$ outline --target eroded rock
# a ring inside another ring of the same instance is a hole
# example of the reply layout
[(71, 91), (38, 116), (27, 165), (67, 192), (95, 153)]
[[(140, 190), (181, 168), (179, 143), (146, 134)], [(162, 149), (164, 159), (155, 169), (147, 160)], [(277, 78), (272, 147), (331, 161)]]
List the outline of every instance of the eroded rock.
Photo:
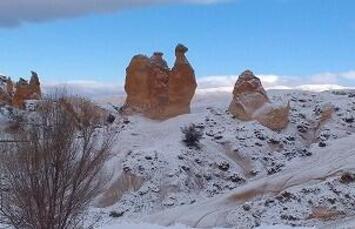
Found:
[(12, 105), (15, 107), (20, 108), (24, 108), (26, 99), (27, 100), (37, 100), (41, 99), (41, 93), (40, 82), (37, 73), (31, 71), (32, 75), (30, 81), (31, 82), (29, 82), (21, 78), (20, 79), (15, 85), (15, 91), (14, 95), (12, 99)]
[(163, 58), (163, 54), (159, 52), (154, 53), (150, 58), (144, 55), (138, 55), (134, 56), (126, 70), (126, 78), (125, 89), (127, 96), (125, 104), (121, 110), (124, 114), (129, 114), (140, 113), (149, 118), (156, 119), (165, 119), (190, 112), (190, 103), (195, 92), (197, 85), (193, 69), (189, 63), (185, 55), (188, 49), (182, 45), (178, 45), (175, 51), (176, 59), (174, 67), (170, 70), (166, 62)]
[(234, 97), (229, 107), (229, 111), (237, 118), (243, 121), (257, 120), (263, 125), (273, 130), (278, 130), (282, 129), (286, 127), (288, 123), (289, 109), (289, 104), (287, 105), (272, 103), (268, 97), (266, 92), (263, 87), (259, 78), (254, 75), (251, 71), (247, 70), (240, 75), (235, 85), (233, 93)]

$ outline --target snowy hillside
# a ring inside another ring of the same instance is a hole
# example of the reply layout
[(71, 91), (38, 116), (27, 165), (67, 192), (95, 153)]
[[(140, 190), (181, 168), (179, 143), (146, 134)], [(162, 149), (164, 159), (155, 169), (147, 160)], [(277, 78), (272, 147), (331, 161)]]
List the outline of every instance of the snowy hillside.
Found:
[[(168, 226), (178, 224), (205, 228), (222, 227), (252, 228), (262, 225), (278, 224), (296, 226), (325, 226), (337, 222), (349, 223), (355, 214), (355, 138), (353, 134), (355, 130), (354, 114), (355, 106), (355, 92), (349, 91), (321, 92), (323, 93), (285, 90), (267, 92), (273, 100), (289, 100), (291, 104), (290, 124), (287, 129), (280, 132), (274, 132), (255, 122), (242, 122), (234, 118), (226, 111), (231, 98), (230, 93), (222, 91), (198, 93), (192, 105), (192, 112), (163, 122), (152, 121), (139, 116), (128, 117), (115, 150), (116, 156), (109, 162), (108, 169), (113, 175), (111, 183), (95, 205), (101, 208), (92, 208), (93, 215), (102, 217), (100, 228), (119, 226), (122, 221), (144, 222)], [(181, 128), (192, 123), (202, 130), (204, 134), (200, 149), (188, 148), (182, 142)]]
[[(271, 131), (255, 121), (243, 122), (233, 117), (227, 110), (231, 97), (230, 90), (200, 90), (193, 100), (191, 113), (160, 122), (147, 119), (138, 115), (119, 118), (117, 112), (114, 127), (122, 130), (113, 151), (113, 156), (107, 164), (107, 170), (112, 178), (90, 210), (88, 225), (94, 222), (97, 229), (130, 228), (162, 228), (169, 226), (174, 229), (191, 228), (285, 228), (289, 226), (325, 228), (353, 228), (355, 224), (355, 115), (355, 90), (342, 90), (323, 92), (313, 92), (286, 90), (272, 90), (267, 93), (272, 100), (290, 101), (291, 108), (290, 122), (287, 128), (279, 132)], [(183, 142), (181, 128), (193, 124), (204, 133), (199, 148), (187, 147)], [(1, 131), (7, 131), (11, 118), (19, 111), (3, 106), (0, 110)], [(100, 100), (101, 105), (114, 112), (111, 105)], [(123, 104), (121, 98), (118, 103), (111, 102), (118, 106)], [(284, 225), (276, 227), (267, 227), (270, 225)]]

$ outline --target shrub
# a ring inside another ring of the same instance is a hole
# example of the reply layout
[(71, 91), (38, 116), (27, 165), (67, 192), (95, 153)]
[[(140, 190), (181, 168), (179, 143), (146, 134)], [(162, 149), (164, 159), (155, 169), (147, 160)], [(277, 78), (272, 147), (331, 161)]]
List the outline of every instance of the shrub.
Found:
[(116, 133), (107, 128), (97, 128), (101, 118), (95, 110), (95, 106), (88, 100), (79, 98), (72, 100), (63, 95), (59, 97), (48, 98), (41, 102), (35, 118), (25, 121), (23, 131), (18, 131), (12, 134), (13, 142), (0, 144), (0, 223), (9, 225), (13, 228), (30, 229), (71, 229), (83, 227), (85, 213), (90, 203), (99, 193), (107, 180), (102, 169), (109, 156)]
[(344, 184), (348, 184), (354, 182), (355, 182), (355, 174), (352, 174), (347, 172), (347, 173), (342, 174), (340, 178), (340, 182)]
[(109, 215), (110, 217), (114, 218), (118, 218), (123, 216), (124, 214), (124, 212), (111, 211)]
[(194, 124), (191, 124), (191, 125), (181, 128), (182, 133), (184, 134), (183, 141), (187, 147), (194, 147), (198, 149), (200, 148), (200, 140), (202, 139), (203, 135), (203, 131)]

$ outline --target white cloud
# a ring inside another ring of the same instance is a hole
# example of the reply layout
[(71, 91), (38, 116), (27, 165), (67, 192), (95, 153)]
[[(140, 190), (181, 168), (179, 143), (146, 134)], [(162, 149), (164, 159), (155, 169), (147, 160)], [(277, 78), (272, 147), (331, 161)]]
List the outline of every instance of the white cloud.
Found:
[(345, 72), (340, 72), (336, 73), (326, 72), (312, 75), (311, 77), (310, 75), (311, 82), (316, 83), (324, 83), (322, 84), (330, 83), (334, 83), (332, 84), (338, 83), (342, 83), (342, 81), (347, 80), (355, 80), (355, 71), (349, 71)]
[(76, 81), (70, 81), (63, 83), (43, 82), (42, 85), (45, 93), (47, 93), (58, 88), (63, 88), (68, 91), (69, 94), (84, 96), (91, 98), (99, 99), (107, 97), (124, 95), (124, 91), (122, 85), (115, 83), (105, 83), (94, 81), (83, 81), (80, 80)]
[(156, 4), (184, 3), (201, 4), (210, 4), (223, 1), (224, 0), (0, 0), (0, 26), (10, 27), (19, 25), (24, 22), (41, 22), (64, 18), (69, 18), (89, 14), (114, 12), (120, 9), (132, 7)]
[[(304, 90), (317, 91), (332, 90), (350, 88), (355, 88), (355, 71), (348, 71), (344, 72), (335, 73), (327, 72), (323, 73), (313, 74), (309, 76), (292, 76), (269, 74), (256, 74), (262, 82), (263, 86), (267, 89), (289, 89)], [(238, 77), (237, 75), (225, 76), (221, 75), (221, 76), (204, 77), (199, 80), (198, 84), (199, 92), (224, 91), (232, 91), (235, 83)]]
[(331, 73), (319, 73), (321, 74), (316, 74), (311, 76), (310, 78), (312, 83), (317, 83), (315, 84), (321, 83), (321, 84), (325, 82), (325, 83), (329, 83), (333, 84), (337, 83), (338, 79), (338, 78), (337, 74)]
[(346, 72), (342, 74), (343, 78), (351, 80), (355, 80), (355, 71), (348, 71), (350, 72)]
[(203, 77), (198, 80), (198, 87), (201, 89), (216, 88), (227, 87), (233, 87), (238, 77), (237, 75), (220, 75), (218, 76), (213, 76)]
[[(203, 77), (198, 80), (198, 84), (200, 89), (214, 88), (227, 87), (233, 87), (235, 83), (238, 78), (238, 75), (222, 75), (218, 76), (213, 76)], [(262, 82), (265, 87), (273, 86), (274, 85), (278, 82), (279, 82), (279, 76), (275, 75), (266, 74), (264, 75), (262, 74), (258, 75), (258, 76)]]
[[(286, 76), (271, 74), (256, 74), (261, 79), (263, 86), (267, 89), (292, 89), (303, 90), (320, 91), (338, 89), (351, 88), (355, 88), (355, 71), (347, 71), (349, 72), (335, 73), (324, 73), (316, 74), (306, 77)], [(65, 88), (71, 93), (89, 97), (95, 99), (101, 99), (109, 97), (120, 97), (125, 94), (122, 83), (107, 83), (92, 81), (69, 81), (65, 83), (42, 83), (45, 92), (47, 92), (55, 88)], [(202, 77), (198, 78), (198, 93), (223, 92), (230, 93), (233, 89), (235, 83), (238, 77), (237, 75), (222, 75), (218, 76)], [(347, 84), (341, 83), (341, 79), (353, 80), (354, 84)]]
[(346, 89), (350, 87), (347, 87), (335, 84), (306, 84), (304, 85), (296, 86), (296, 87), (292, 89), (300, 90), (313, 91), (319, 92), (329, 90), (337, 90)]

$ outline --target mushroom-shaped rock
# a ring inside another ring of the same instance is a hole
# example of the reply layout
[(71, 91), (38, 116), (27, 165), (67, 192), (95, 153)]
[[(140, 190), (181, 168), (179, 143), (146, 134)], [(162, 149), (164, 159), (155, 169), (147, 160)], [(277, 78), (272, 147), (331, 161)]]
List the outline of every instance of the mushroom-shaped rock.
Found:
[(257, 120), (263, 125), (273, 130), (278, 130), (282, 129), (286, 127), (288, 123), (289, 105), (272, 104), (269, 99), (266, 92), (263, 87), (259, 78), (254, 75), (250, 70), (245, 70), (239, 77), (235, 85), (233, 92), (233, 99), (229, 107), (229, 111), (240, 120), (245, 121)]
[(41, 91), (39, 78), (37, 73), (33, 71), (31, 73), (32, 75), (29, 84), (30, 89), (32, 92), (31, 100), (32, 99), (40, 99), (41, 97)]
[(185, 55), (187, 48), (182, 45), (178, 45), (176, 49), (176, 59), (175, 66), (170, 70), (161, 52), (156, 52), (149, 58), (144, 55), (138, 55), (133, 58), (126, 70), (126, 76), (125, 89), (127, 96), (125, 104), (120, 110), (125, 114), (129, 114), (140, 113), (149, 118), (161, 120), (173, 117), (185, 113), (189, 113), (190, 109), (190, 103), (197, 87), (194, 72)]
[(197, 85), (195, 77), (194, 70), (186, 58), (185, 54), (188, 50), (185, 46), (181, 45), (177, 45), (175, 52), (176, 60), (174, 66), (170, 72), (169, 77), (168, 86), (168, 90), (169, 104), (165, 111), (165, 116), (174, 116), (190, 112), (190, 104), (195, 92)]

